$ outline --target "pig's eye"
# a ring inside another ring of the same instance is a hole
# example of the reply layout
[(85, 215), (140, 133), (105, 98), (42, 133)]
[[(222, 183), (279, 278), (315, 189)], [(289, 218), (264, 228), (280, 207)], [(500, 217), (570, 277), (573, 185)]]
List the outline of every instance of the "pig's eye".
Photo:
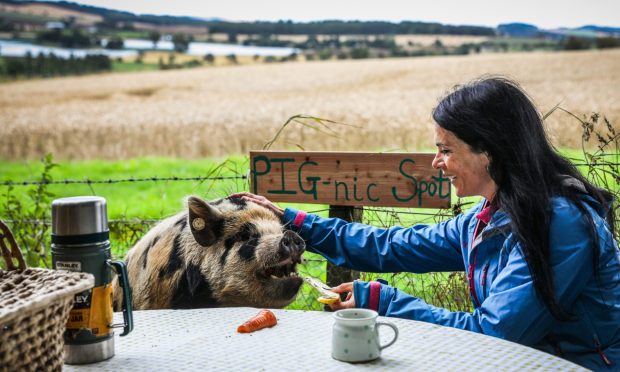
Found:
[(232, 248), (235, 244), (243, 242), (246, 244), (254, 239), (257, 242), (252, 245), (256, 246), (261, 235), (257, 230), (255, 225), (251, 223), (246, 223), (241, 226), (237, 232), (229, 236), (225, 241), (225, 247), (228, 249)]
[(242, 245), (239, 249), (239, 256), (243, 259), (247, 261), (251, 261), (251, 260), (255, 259), (255, 254), (256, 248), (258, 244), (259, 238), (257, 237), (253, 237)]

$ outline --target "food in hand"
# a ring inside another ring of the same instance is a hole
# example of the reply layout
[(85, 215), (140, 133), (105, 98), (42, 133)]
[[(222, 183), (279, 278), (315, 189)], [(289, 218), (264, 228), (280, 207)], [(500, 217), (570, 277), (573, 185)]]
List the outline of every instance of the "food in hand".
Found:
[(340, 299), (336, 298), (330, 298), (321, 296), (317, 298), (317, 302), (318, 301), (324, 304), (332, 304), (338, 301)]
[(318, 290), (321, 296), (317, 298), (318, 301), (325, 304), (332, 304), (338, 301), (340, 297), (338, 293), (331, 291), (330, 287), (326, 285), (326, 284), (315, 278), (309, 277), (305, 277), (304, 280), (317, 290)]
[(242, 324), (237, 328), (237, 332), (242, 333), (248, 333), (256, 331), (261, 329), (275, 326), (277, 323), (277, 319), (274, 313), (267, 309), (262, 309), (259, 313)]

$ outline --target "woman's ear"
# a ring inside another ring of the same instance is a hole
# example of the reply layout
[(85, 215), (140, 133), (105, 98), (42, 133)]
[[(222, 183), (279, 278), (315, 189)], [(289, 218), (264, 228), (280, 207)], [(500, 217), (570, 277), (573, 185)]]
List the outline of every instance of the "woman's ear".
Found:
[(483, 152), (485, 163), (486, 161), (485, 167), (487, 171), (488, 173), (492, 159), (489, 153), (485, 151)]

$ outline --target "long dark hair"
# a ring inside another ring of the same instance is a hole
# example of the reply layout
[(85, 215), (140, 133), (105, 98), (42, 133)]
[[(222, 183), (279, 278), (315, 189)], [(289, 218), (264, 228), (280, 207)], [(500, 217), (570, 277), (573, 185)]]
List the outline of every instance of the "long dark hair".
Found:
[[(516, 82), (500, 77), (485, 77), (458, 87), (441, 100), (433, 112), (433, 118), (439, 126), (453, 133), (474, 151), (488, 154), (490, 161), (488, 172), (499, 188), (492, 203), (507, 213), (511, 220), (511, 228), (521, 246), (537, 292), (555, 318), (562, 320), (570, 318), (570, 314), (559, 304), (553, 290), (553, 279), (550, 264), (549, 229), (552, 212), (550, 197), (563, 195), (573, 202), (581, 211), (591, 228), (596, 248), (598, 240), (592, 216), (587, 211), (578, 193), (588, 194), (606, 206), (610, 201), (612, 194), (593, 185), (582, 176), (571, 162), (559, 155), (549, 141), (543, 126), (542, 118), (529, 98)], [(581, 191), (567, 185), (566, 178), (577, 180), (582, 183)], [(606, 218), (610, 228), (614, 228), (614, 215), (610, 208)], [(593, 255), (594, 269), (598, 276), (598, 254), (595, 248)]]

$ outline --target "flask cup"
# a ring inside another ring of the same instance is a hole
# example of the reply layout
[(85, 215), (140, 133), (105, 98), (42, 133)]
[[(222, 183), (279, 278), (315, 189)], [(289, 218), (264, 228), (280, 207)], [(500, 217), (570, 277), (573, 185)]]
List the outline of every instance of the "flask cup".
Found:
[[(52, 263), (54, 269), (92, 273), (95, 278), (95, 287), (75, 295), (73, 307), (66, 325), (64, 336), (64, 360), (66, 364), (87, 364), (109, 359), (114, 355), (114, 337), (113, 328), (123, 326), (123, 337), (133, 330), (131, 291), (128, 283), (126, 267), (124, 261), (113, 261), (111, 257), (106, 200), (101, 197), (84, 196), (55, 199), (52, 204)], [(124, 325), (113, 325), (112, 292), (112, 269), (118, 274), (120, 284), (123, 290), (123, 311)]]

